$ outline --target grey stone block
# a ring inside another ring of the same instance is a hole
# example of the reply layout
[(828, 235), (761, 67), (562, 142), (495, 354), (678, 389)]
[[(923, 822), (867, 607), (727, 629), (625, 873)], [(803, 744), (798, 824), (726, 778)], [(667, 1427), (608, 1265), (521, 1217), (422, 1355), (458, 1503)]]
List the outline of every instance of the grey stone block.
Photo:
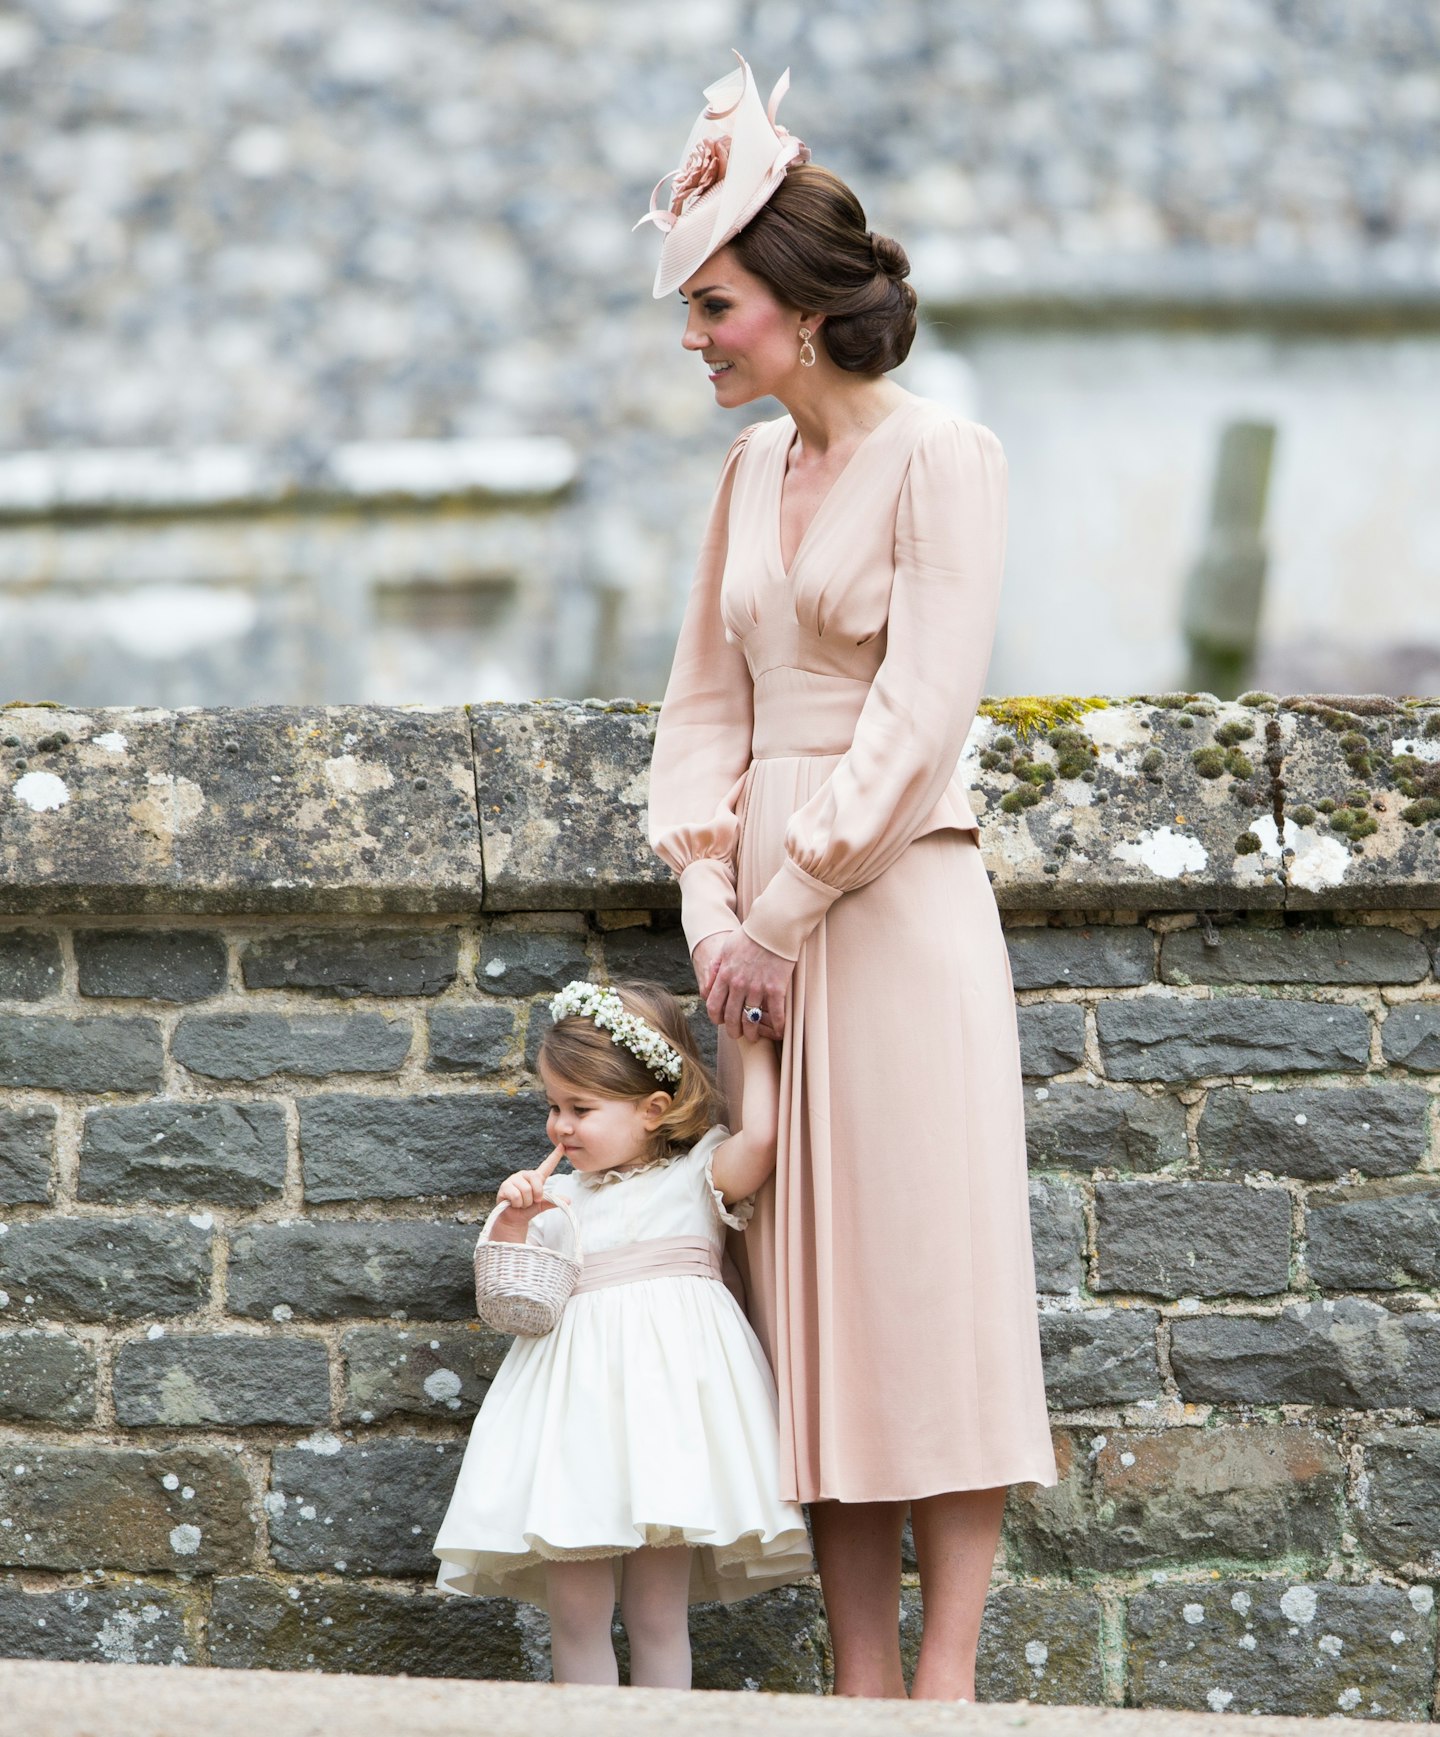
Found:
[(11, 1440), (0, 1464), (0, 1512), (13, 1519), (14, 1526), (0, 1530), (0, 1565), (61, 1570), (102, 1568), (193, 1575), (243, 1566), (253, 1554), (255, 1531), (250, 1487), (239, 1459), (228, 1449), (169, 1447), (151, 1450), (90, 1446), (63, 1447)]
[(162, 1082), (163, 1046), (159, 1024), (150, 1018), (93, 1016), (70, 1019), (60, 1015), (0, 1015), (0, 1087), (26, 1087), (75, 1092), (145, 1092), (158, 1090)]
[[(1097, 1703), (1105, 1699), (1101, 1667), (1101, 1607), (1099, 1597), (1089, 1589), (1059, 1585), (1012, 1584), (991, 1588), (986, 1601), (977, 1654), (976, 1688), (981, 1701), (1072, 1705)], [(902, 1590), (901, 1635), (907, 1677), (913, 1675), (924, 1620), (919, 1587)]]
[(198, 1648), (187, 1626), (187, 1601), (165, 1583), (121, 1582), (29, 1591), (18, 1575), (0, 1576), (0, 1657), (105, 1663), (182, 1665), (194, 1662)]
[(823, 1607), (818, 1588), (793, 1584), (732, 1604), (709, 1604), (692, 1607), (690, 1620), (696, 1689), (823, 1695), (828, 1687), (827, 1642)]
[(572, 979), (589, 979), (593, 973), (586, 952), (584, 934), (575, 930), (533, 931), (514, 928), (497, 922), (482, 933), (476, 978), (477, 986), (490, 994), (520, 997), (561, 990)]
[(546, 1156), (544, 1103), (535, 1093), (451, 1093), (419, 1098), (326, 1095), (307, 1098), (300, 1104), (300, 1143), (307, 1201), (458, 1196), (493, 1192), (507, 1175)]
[(52, 935), (40, 932), (15, 930), (0, 932), (0, 1000), (38, 1001), (58, 993), (63, 979), (63, 963), (58, 940)]
[(208, 1294), (210, 1233), (178, 1217), (72, 1218), (59, 1216), (12, 1224), (0, 1243), (0, 1286), (8, 1295), (8, 1320), (61, 1319), (99, 1321), (179, 1315), (199, 1307)]
[(194, 1002), (222, 992), (226, 979), (226, 949), (219, 934), (190, 931), (143, 931), (79, 930), (75, 936), (79, 991), (82, 996), (138, 998), (176, 1003)]
[(1136, 1291), (1166, 1297), (1270, 1294), (1288, 1289), (1291, 1204), (1286, 1192), (1220, 1183), (1139, 1183), (1103, 1182), (1096, 1185), (1097, 1291)]
[(50, 1196), (51, 1161), (55, 1137), (56, 1111), (48, 1106), (25, 1106), (17, 1108), (0, 1107), (0, 1205), (47, 1201)]
[(1172, 1321), (1171, 1362), (1182, 1398), (1186, 1401), (1254, 1405), (1309, 1404), (1348, 1408), (1413, 1407), (1430, 1414), (1440, 1414), (1440, 1313), (1396, 1314), (1360, 1298), (1342, 1298), (1333, 1303), (1291, 1305), (1275, 1318), (1217, 1315)]
[(325, 1345), (312, 1341), (238, 1334), (192, 1334), (123, 1343), (116, 1354), (113, 1386), (117, 1421), (126, 1426), (289, 1425), (308, 1426), (327, 1422), (330, 1414), (328, 1355)]
[(1130, 987), (1152, 982), (1154, 975), (1155, 938), (1148, 928), (1134, 926), (1094, 925), (1083, 927), (1029, 927), (1008, 929), (1005, 934), (1014, 986), (1018, 990), (1060, 987)]
[(303, 1579), (283, 1585), (257, 1574), (216, 1579), (207, 1629), (213, 1666), (274, 1671), (322, 1670), (331, 1672), (526, 1681), (532, 1676), (527, 1647), (531, 1625), (521, 1621), (511, 1600), (467, 1598)]
[(1390, 1009), (1381, 1029), (1383, 1052), (1387, 1062), (1419, 1072), (1432, 1073), (1440, 1072), (1440, 1006), (1405, 1004)]
[(517, 1017), (512, 1007), (491, 1003), (437, 1007), (428, 1015), (430, 1071), (448, 1073), (464, 1072), (485, 1075), (499, 1072), (510, 1063)]
[(1323, 1288), (1381, 1290), (1435, 1287), (1440, 1281), (1440, 1186), (1419, 1181), (1408, 1184), (1379, 1184), (1312, 1194), (1306, 1206), (1307, 1265), (1311, 1276)]
[(1114, 1079), (1180, 1081), (1216, 1075), (1363, 1069), (1369, 1055), (1369, 1015), (1355, 1006), (1237, 997), (1205, 1001), (1149, 995), (1143, 998), (1101, 1001), (1097, 1009), (1098, 1032), (1106, 1072)]
[(368, 1012), (345, 1015), (297, 1017), (271, 1013), (229, 1012), (220, 1014), (188, 1016), (179, 1023), (171, 1042), (172, 1056), (190, 1071), (216, 1080), (251, 1081), (282, 1075), (316, 1079), (334, 1074), (384, 1074), (401, 1068), (411, 1045), (410, 1021)]
[(1056, 1439), (1060, 1483), (1053, 1488), (1021, 1487), (1012, 1493), (1007, 1523), (1012, 1565), (1028, 1573), (1118, 1572), (1159, 1565), (1172, 1572), (1185, 1562), (1210, 1566), (1284, 1558), (1323, 1561), (1338, 1544), (1345, 1466), (1330, 1438), (1318, 1431), (1290, 1425), (1106, 1432), (1103, 1446), (1092, 1444), (1093, 1430)]
[(1153, 1587), (1133, 1594), (1128, 1605), (1129, 1700), (1135, 1705), (1263, 1715), (1290, 1714), (1320, 1719), (1345, 1714), (1391, 1720), (1424, 1720), (1428, 1715), (1435, 1636), (1433, 1608), (1419, 1609), (1403, 1589), (1377, 1584), (1351, 1586), (1280, 1578)]
[(275, 1104), (217, 1099), (206, 1102), (159, 1101), (145, 1104), (102, 1107), (85, 1113), (81, 1144), (77, 1195), (83, 1200), (184, 1202), (206, 1200), (226, 1205), (252, 1205), (275, 1196), (283, 1189), (286, 1167), (286, 1134), (283, 1108)]
[(342, 1444), (337, 1452), (317, 1452), (306, 1448), (276, 1449), (272, 1455), (271, 1493), (266, 1497), (271, 1556), (279, 1566), (295, 1570), (324, 1570), (343, 1574), (418, 1575), (433, 1576), (436, 1564), (431, 1548), (453, 1489), (464, 1444), (393, 1438)]
[(610, 981), (643, 981), (656, 983), (678, 996), (687, 997), (697, 994), (697, 987), (684, 932), (677, 924), (666, 926), (638, 926), (607, 930), (602, 934), (606, 974)]
[(363, 995), (398, 996), (432, 996), (442, 993), (458, 976), (458, 936), (455, 930), (409, 932), (380, 930), (322, 931), (262, 937), (246, 944), (240, 960), (247, 989), (304, 989), (347, 999)]
[(1035, 1165), (1065, 1167), (1088, 1171), (1097, 1168), (1122, 1168), (1146, 1173), (1187, 1159), (1185, 1106), (1170, 1094), (1152, 1095), (1133, 1090), (1069, 1082), (1027, 1090), (1025, 1100), (1026, 1136), (1030, 1162)]
[(1151, 1310), (1119, 1310), (1103, 1308), (1091, 1310), (1043, 1310), (1040, 1315), (1040, 1332), (1047, 1398), (1052, 1409), (1071, 1410), (1117, 1405), (1161, 1396), (1156, 1346), (1157, 1313)]
[(1240, 922), (1220, 927), (1218, 945), (1208, 947), (1199, 928), (1167, 934), (1162, 944), (1161, 976), (1169, 984), (1333, 984), (1414, 983), (1426, 977), (1430, 963), (1423, 942), (1396, 929), (1375, 927), (1331, 928), (1253, 927)]
[(93, 1417), (95, 1402), (95, 1357), (93, 1351), (70, 1334), (24, 1329), (0, 1332), (0, 1418), (7, 1422), (43, 1421), (65, 1426), (81, 1426)]
[(1070, 1003), (1039, 1003), (1017, 1007), (1018, 1032), (1023, 1074), (1027, 1076), (1042, 1077), (1069, 1072), (1084, 1062), (1084, 1013), (1081, 1005)]
[(1071, 1185), (1032, 1177), (1029, 1183), (1029, 1203), (1037, 1290), (1049, 1293), (1065, 1293), (1079, 1288), (1084, 1282), (1085, 1225), (1079, 1191)]
[(1313, 1180), (1336, 1180), (1353, 1168), (1373, 1177), (1413, 1171), (1426, 1152), (1429, 1097), (1421, 1088), (1386, 1083), (1372, 1086), (1279, 1088), (1263, 1092), (1223, 1087), (1210, 1091), (1198, 1128), (1199, 1153), (1206, 1168), (1247, 1172), (1262, 1170)]
[[(1435, 1520), (1440, 1511), (1440, 1429), (1411, 1428), (1388, 1431), (1364, 1443), (1363, 1500), (1357, 1504), (1356, 1524), (1365, 1547), (1377, 1561), (1394, 1568), (1410, 1567), (1427, 1576), (1440, 1574), (1440, 1529)], [(1431, 1605), (1425, 1604), (1423, 1614), (1428, 1614)], [(1415, 1588), (1417, 1594), (1429, 1589)]]
[(333, 1221), (261, 1224), (232, 1233), (227, 1279), (230, 1310), (246, 1317), (329, 1319), (350, 1317), (468, 1319), (474, 1315), (473, 1249), (478, 1225), (427, 1223), (409, 1220), (350, 1222)]
[(346, 1386), (341, 1418), (347, 1423), (378, 1423), (396, 1414), (464, 1418), (475, 1415), (511, 1342), (508, 1336), (496, 1333), (477, 1322), (468, 1324), (461, 1332), (435, 1335), (428, 1331), (387, 1328), (360, 1328), (346, 1334), (341, 1344)]

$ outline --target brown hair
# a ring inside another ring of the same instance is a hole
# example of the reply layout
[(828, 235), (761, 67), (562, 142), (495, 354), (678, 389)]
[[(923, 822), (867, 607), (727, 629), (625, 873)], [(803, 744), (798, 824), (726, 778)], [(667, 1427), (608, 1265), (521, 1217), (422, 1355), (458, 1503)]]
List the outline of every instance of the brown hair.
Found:
[(909, 352), (916, 330), (917, 294), (908, 283), (909, 259), (898, 242), (869, 230), (858, 198), (838, 176), (816, 164), (794, 164), (764, 206), (730, 243), (745, 269), (763, 280), (785, 305), (827, 315), (817, 334), (833, 361), (846, 371), (879, 375), (901, 364)]
[(625, 1008), (658, 1030), (682, 1058), (682, 1075), (677, 1083), (652, 1072), (643, 1061), (585, 1015), (563, 1017), (545, 1032), (538, 1054), (553, 1074), (567, 1083), (609, 1098), (644, 1099), (657, 1090), (668, 1092), (673, 1098), (655, 1133), (652, 1157), (664, 1157), (674, 1148), (689, 1148), (719, 1119), (718, 1088), (698, 1049), (678, 1000), (664, 988), (650, 982), (618, 982), (608, 986), (616, 992)]

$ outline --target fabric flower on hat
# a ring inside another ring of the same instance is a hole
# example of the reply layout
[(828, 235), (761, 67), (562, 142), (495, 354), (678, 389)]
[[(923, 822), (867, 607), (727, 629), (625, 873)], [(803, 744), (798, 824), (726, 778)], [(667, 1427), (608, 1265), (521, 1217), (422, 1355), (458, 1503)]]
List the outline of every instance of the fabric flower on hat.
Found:
[(688, 201), (704, 194), (724, 179), (730, 154), (731, 139), (728, 135), (715, 138), (705, 138), (698, 143), (675, 175), (672, 185), (671, 213), (675, 216), (681, 215)]

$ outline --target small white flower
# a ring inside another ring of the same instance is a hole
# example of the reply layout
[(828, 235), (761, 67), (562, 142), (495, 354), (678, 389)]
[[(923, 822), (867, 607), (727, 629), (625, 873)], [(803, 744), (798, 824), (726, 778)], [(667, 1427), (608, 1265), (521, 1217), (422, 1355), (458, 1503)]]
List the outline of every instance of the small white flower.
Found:
[(683, 1059), (678, 1051), (648, 1022), (626, 1010), (618, 994), (611, 988), (581, 980), (572, 980), (550, 1002), (551, 1018), (557, 1022), (566, 1017), (589, 1017), (598, 1027), (609, 1032), (613, 1040), (627, 1049), (659, 1076), (679, 1082), (683, 1067)]

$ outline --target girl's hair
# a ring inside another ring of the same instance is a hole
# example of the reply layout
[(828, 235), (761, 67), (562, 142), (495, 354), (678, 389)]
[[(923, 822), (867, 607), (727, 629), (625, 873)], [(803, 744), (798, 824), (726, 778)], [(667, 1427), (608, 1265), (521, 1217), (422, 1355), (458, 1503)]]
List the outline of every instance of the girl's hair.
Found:
[(628, 1012), (637, 1015), (659, 1031), (683, 1059), (678, 1084), (652, 1073), (646, 1064), (586, 1016), (564, 1017), (545, 1032), (538, 1054), (554, 1075), (570, 1084), (605, 1097), (643, 1099), (659, 1089), (671, 1093), (673, 1101), (654, 1134), (652, 1157), (665, 1157), (673, 1148), (693, 1145), (719, 1118), (718, 1087), (702, 1058), (678, 1000), (664, 988), (650, 982), (619, 982), (610, 985)]
[(915, 335), (917, 296), (906, 280), (910, 269), (907, 254), (897, 241), (869, 230), (859, 201), (849, 187), (831, 171), (812, 163), (792, 165), (768, 201), (730, 243), (745, 269), (762, 279), (783, 304), (827, 316), (817, 335), (834, 362), (847, 371), (878, 376), (905, 361)]

